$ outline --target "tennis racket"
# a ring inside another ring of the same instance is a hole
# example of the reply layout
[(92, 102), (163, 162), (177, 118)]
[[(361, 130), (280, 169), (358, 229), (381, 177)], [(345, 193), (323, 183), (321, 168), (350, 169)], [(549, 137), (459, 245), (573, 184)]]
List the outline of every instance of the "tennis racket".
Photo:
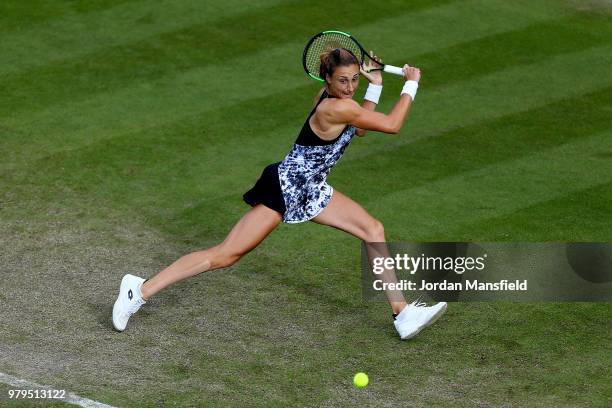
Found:
[(310, 39), (305, 48), (303, 54), (303, 66), (307, 74), (314, 79), (320, 81), (324, 82), (324, 79), (319, 77), (320, 61), (320, 55), (327, 51), (338, 48), (344, 48), (353, 53), (363, 67), (366, 57), (371, 59), (381, 66), (370, 71), (380, 70), (390, 73), (402, 76), (404, 75), (402, 68), (390, 65), (383, 64), (380, 60), (371, 57), (360, 43), (351, 35), (347, 33), (335, 30), (328, 30), (317, 34)]

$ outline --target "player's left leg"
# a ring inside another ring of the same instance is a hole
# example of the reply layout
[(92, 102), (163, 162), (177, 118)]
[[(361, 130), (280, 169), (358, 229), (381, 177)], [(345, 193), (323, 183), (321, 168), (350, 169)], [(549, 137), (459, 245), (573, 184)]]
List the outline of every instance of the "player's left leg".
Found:
[(145, 282), (142, 287), (142, 296), (147, 300), (165, 287), (201, 273), (231, 266), (256, 247), (278, 226), (282, 219), (281, 214), (259, 203), (246, 213), (231, 230), (223, 242), (213, 247), (184, 255), (169, 266)]
[(280, 223), (282, 218), (281, 214), (263, 205), (259, 204), (248, 211), (232, 229), (224, 241), (218, 245), (207, 249), (190, 253), (180, 258), (146, 282), (143, 278), (129, 274), (125, 275), (121, 282), (119, 294), (113, 308), (113, 326), (120, 331), (124, 331), (129, 319), (152, 296), (165, 287), (204, 272), (230, 266), (261, 243)]

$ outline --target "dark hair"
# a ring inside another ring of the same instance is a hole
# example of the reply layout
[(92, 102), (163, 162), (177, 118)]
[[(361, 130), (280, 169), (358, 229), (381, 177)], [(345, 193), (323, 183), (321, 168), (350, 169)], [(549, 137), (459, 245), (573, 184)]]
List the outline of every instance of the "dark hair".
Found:
[(336, 68), (342, 66), (359, 65), (359, 62), (355, 55), (350, 51), (344, 48), (336, 48), (322, 53), (320, 57), (320, 62), (319, 77), (325, 80), (327, 75), (332, 76)]

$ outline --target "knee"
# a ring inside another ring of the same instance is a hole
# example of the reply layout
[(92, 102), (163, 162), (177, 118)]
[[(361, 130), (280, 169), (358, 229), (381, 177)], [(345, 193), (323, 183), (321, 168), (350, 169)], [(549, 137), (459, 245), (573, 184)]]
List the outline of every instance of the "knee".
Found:
[(373, 219), (371, 223), (368, 226), (366, 230), (366, 242), (384, 242), (385, 240), (384, 228), (383, 223), (376, 219)]
[(228, 251), (227, 249), (222, 246), (220, 246), (215, 257), (214, 263), (216, 268), (224, 268), (229, 267), (233, 265), (241, 258), (243, 254), (236, 253), (232, 251)]

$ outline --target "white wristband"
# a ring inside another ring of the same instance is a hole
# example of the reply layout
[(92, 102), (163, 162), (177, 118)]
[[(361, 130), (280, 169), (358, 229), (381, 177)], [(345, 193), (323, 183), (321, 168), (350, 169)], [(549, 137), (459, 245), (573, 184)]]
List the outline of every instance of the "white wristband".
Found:
[(376, 104), (378, 104), (379, 100), (382, 90), (383, 86), (370, 83), (365, 94), (364, 99), (372, 102)]
[(406, 94), (410, 95), (413, 101), (415, 99), (418, 87), (418, 82), (413, 80), (410, 80), (405, 82), (404, 86), (401, 92), (401, 94)]

